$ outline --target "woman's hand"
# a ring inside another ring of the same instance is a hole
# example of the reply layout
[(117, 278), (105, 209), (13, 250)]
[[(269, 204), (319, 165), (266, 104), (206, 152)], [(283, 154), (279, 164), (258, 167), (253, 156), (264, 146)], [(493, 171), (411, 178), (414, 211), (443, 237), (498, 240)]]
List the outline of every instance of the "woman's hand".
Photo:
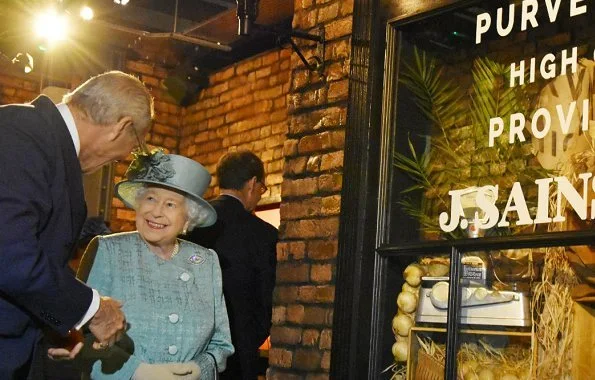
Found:
[(184, 363), (188, 365), (192, 368), (192, 373), (180, 376), (176, 379), (181, 380), (199, 380), (201, 372), (200, 368), (196, 362), (187, 362), (189, 363)]
[(132, 380), (169, 380), (192, 379), (198, 380), (200, 375), (200, 369), (197, 364), (193, 362), (187, 363), (167, 363), (155, 364), (141, 363), (132, 376)]
[(67, 348), (48, 348), (48, 357), (53, 360), (72, 360), (76, 357), (83, 347), (83, 342), (79, 342), (70, 350)]
[(78, 330), (72, 329), (69, 333), (67, 337), (63, 337), (50, 333), (46, 334), (47, 339), (49, 340), (51, 345), (56, 347), (49, 348), (47, 353), (49, 358), (53, 360), (73, 360), (79, 353), (83, 347), (84, 338), (82, 333)]

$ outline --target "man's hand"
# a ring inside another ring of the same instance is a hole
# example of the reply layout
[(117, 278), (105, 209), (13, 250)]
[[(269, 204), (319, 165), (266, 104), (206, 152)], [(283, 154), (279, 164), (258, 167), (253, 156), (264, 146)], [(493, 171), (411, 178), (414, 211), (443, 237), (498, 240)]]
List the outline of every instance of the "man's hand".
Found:
[(155, 364), (141, 363), (132, 376), (132, 380), (174, 380), (185, 379), (185, 376), (190, 376), (198, 371), (196, 380), (201, 372), (197, 364), (193, 362), (188, 363), (169, 363)]
[(97, 342), (93, 343), (93, 347), (97, 349), (103, 349), (110, 347), (122, 337), (126, 329), (126, 321), (125, 316), (121, 310), (121, 303), (118, 301), (109, 297), (101, 297), (99, 308), (89, 323), (88, 327), (92, 334), (97, 338)]

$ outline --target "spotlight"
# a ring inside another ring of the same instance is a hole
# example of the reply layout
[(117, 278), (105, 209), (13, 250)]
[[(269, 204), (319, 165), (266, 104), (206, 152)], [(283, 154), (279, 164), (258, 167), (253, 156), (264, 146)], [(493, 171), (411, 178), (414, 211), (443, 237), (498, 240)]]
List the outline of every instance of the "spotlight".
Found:
[(18, 53), (11, 61), (13, 65), (14, 64), (18, 66), (27, 74), (31, 72), (32, 71), (34, 67), (34, 63), (33, 58), (29, 53)]
[(80, 11), (80, 16), (83, 20), (88, 21), (92, 19), (93, 19), (94, 15), (93, 9), (88, 6), (83, 6)]
[(35, 27), (37, 35), (48, 40), (49, 43), (53, 42), (63, 40), (67, 37), (67, 19), (65, 15), (60, 15), (53, 9), (47, 11), (36, 18)]
[(122, 5), (123, 6), (128, 4), (129, 2), (129, 0), (114, 0), (112, 1), (116, 4)]

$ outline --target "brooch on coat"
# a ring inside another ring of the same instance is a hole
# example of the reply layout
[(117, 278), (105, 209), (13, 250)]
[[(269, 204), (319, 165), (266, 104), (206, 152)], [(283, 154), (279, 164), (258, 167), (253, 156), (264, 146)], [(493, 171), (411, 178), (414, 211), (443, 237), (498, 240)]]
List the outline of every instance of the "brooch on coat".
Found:
[(203, 263), (205, 260), (205, 259), (202, 255), (194, 254), (188, 258), (188, 262), (191, 264), (196, 265)]

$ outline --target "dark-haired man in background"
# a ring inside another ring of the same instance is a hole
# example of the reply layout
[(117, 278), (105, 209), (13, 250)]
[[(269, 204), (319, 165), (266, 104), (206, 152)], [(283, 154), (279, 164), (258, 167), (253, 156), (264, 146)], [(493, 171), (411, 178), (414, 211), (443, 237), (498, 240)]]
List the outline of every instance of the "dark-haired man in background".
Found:
[(237, 352), (228, 359), (227, 368), (222, 374), (221, 379), (246, 380), (253, 380), (257, 378), (258, 370), (259, 346), (268, 338), (272, 316), (272, 294), (275, 282), (276, 262), (276, 246), (278, 235), (276, 228), (255, 216), (253, 212), (262, 196), (266, 191), (264, 167), (262, 162), (254, 153), (247, 151), (227, 153), (220, 159), (216, 171), (220, 189), (220, 196), (211, 202), (217, 212), (218, 220), (213, 226), (194, 230), (188, 237), (189, 240), (215, 250), (219, 256), (223, 277), (223, 289), (227, 305), (233, 344)]

